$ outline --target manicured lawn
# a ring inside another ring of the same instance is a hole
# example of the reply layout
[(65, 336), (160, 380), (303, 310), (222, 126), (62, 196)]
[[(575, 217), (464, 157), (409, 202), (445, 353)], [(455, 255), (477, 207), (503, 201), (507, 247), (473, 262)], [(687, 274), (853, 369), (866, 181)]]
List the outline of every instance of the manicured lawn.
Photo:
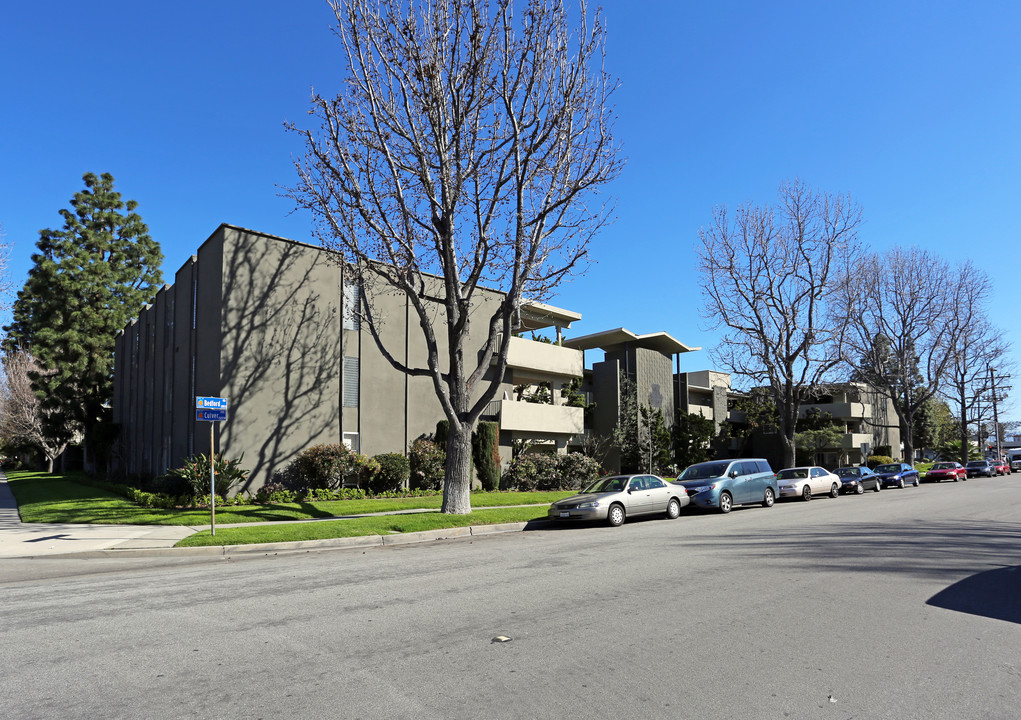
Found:
[[(187, 510), (143, 508), (119, 495), (74, 481), (85, 477), (75, 473), (64, 475), (10, 470), (7, 474), (9, 485), (17, 500), (23, 522), (49, 523), (203, 525), (209, 522), (209, 509), (191, 509)], [(415, 509), (429, 510), (441, 508), (441, 496), (415, 498), (376, 499), (217, 507), (217, 522), (225, 524), (307, 519)], [(497, 493), (473, 493), (472, 507), (536, 504), (544, 505), (573, 494), (569, 492)]]
[(292, 523), (236, 528), (218, 528), (214, 538), (207, 529), (180, 541), (175, 547), (215, 546), (285, 542), (414, 532), (446, 528), (514, 522), (523, 522), (546, 518), (546, 509), (541, 507), (517, 507), (475, 511), (467, 515), (445, 515), (437, 513), (430, 513), (358, 518), (301, 523)]

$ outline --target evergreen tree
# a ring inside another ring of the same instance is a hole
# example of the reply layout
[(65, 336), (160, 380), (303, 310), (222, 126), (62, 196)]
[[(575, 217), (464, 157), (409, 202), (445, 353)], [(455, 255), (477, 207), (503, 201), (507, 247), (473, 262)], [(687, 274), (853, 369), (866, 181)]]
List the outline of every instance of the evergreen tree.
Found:
[(672, 431), (672, 437), (674, 456), (678, 471), (682, 471), (689, 466), (696, 463), (711, 460), (713, 453), (711, 447), (711, 443), (716, 433), (716, 429), (714, 421), (699, 414), (677, 411)]
[(19, 293), (13, 309), (13, 323), (5, 328), (8, 347), (21, 346), (40, 364), (41, 372), (33, 374), (33, 386), (40, 399), (47, 431), (52, 441), (69, 440), (73, 434), (84, 433), (88, 450), (95, 451), (101, 438), (109, 438), (109, 405), (112, 395), (115, 335), (145, 306), (161, 283), (162, 251), (137, 212), (135, 200), (123, 201), (109, 173), (98, 176), (88, 172), (83, 178), (87, 189), (74, 194), (70, 209), (59, 210), (65, 224), (61, 230), (42, 229), (26, 284)]

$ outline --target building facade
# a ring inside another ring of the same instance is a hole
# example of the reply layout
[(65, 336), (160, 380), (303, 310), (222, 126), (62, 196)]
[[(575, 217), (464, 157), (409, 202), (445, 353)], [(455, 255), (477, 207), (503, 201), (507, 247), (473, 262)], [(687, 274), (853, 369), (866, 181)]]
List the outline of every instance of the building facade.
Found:
[[(329, 252), (322, 248), (222, 224), (175, 275), (174, 282), (159, 291), (150, 305), (117, 336), (112, 414), (122, 431), (111, 462), (125, 473), (162, 474), (191, 455), (209, 452), (214, 432), (217, 452), (231, 458), (244, 456), (242, 465), (251, 470), (247, 491), (261, 486), (305, 448), (321, 443), (343, 443), (362, 453), (405, 452), (417, 437), (434, 432), (443, 415), (430, 378), (412, 377), (393, 369), (358, 315), (360, 288), (349, 280)], [(500, 423), (501, 459), (510, 462), (513, 441), (527, 438), (564, 453), (571, 437), (583, 432), (583, 409), (564, 406), (557, 391), (551, 404), (542, 405), (516, 400), (514, 385), (545, 382), (558, 389), (583, 373), (583, 352), (517, 337), (511, 339), (508, 368), (496, 398), (482, 418)], [(391, 355), (412, 366), (426, 367), (426, 348), (407, 298), (389, 291), (371, 298), (382, 343)], [(525, 303), (521, 315), (521, 331), (553, 329), (558, 335), (581, 315), (539, 303)], [(196, 421), (196, 396), (225, 397), (230, 405), (224, 423)], [(484, 290), (479, 300), (480, 313), (502, 298), (498, 292)], [(486, 323), (476, 323), (480, 335), (470, 341), (481, 348)]]

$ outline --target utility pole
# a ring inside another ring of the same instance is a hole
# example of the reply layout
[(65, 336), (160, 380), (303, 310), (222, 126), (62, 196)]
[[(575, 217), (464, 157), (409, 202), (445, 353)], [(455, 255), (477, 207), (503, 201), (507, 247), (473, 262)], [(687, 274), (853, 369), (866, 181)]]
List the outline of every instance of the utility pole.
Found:
[[(1002, 448), (1000, 438), (997, 407), (998, 394), (992, 366), (988, 366), (989, 380), (992, 396), (992, 402), (994, 425), (994, 431), (997, 463), (1002, 460)], [(1008, 376), (1001, 376), (1001, 380), (1010, 378), (1009, 374)]]

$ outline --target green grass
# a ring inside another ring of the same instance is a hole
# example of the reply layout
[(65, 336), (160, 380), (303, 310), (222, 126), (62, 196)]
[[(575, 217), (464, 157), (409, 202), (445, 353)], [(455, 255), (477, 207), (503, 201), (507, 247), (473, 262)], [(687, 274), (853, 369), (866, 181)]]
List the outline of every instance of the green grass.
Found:
[(175, 547), (215, 546), (286, 542), (415, 532), (428, 530), (512, 522), (523, 522), (546, 518), (546, 508), (518, 507), (474, 511), (467, 515), (445, 515), (437, 513), (428, 513), (347, 519), (234, 528), (218, 528), (214, 538), (207, 529), (180, 541)]
[[(11, 470), (7, 474), (9, 486), (16, 497), (23, 522), (42, 523), (200, 525), (209, 524), (209, 509), (161, 509), (143, 508), (119, 495), (74, 480), (87, 480), (87, 476), (75, 472), (64, 475)], [(439, 509), (443, 500), (440, 496), (415, 498), (374, 499), (233, 506), (218, 507), (216, 512), (217, 522), (225, 524), (308, 519), (416, 509)], [(471, 501), (474, 507), (534, 504), (547, 504), (572, 494), (568, 492), (499, 492), (495, 493), (472, 493)]]

